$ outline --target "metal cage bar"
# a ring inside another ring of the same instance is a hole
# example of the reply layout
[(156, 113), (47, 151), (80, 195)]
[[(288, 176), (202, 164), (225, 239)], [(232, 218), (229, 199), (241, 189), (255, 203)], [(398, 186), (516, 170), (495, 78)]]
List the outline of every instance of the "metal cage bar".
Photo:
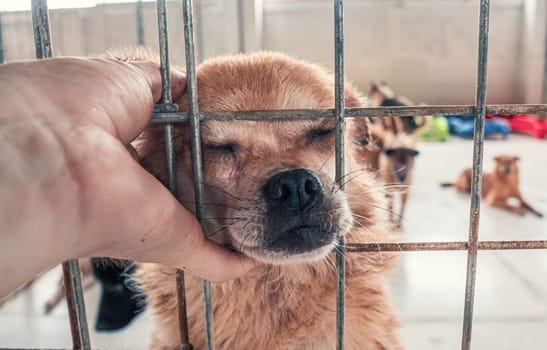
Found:
[[(336, 120), (335, 145), (335, 165), (336, 171), (335, 176), (337, 185), (343, 190), (345, 185), (343, 180), (345, 172), (344, 152), (345, 114), (344, 73), (344, 23), (343, 0), (334, 0), (334, 45), (335, 101), (334, 116)], [(336, 349), (341, 350), (344, 348), (344, 326), (345, 304), (345, 251), (344, 238), (340, 236), (336, 250), (336, 268), (337, 274), (336, 297)]]
[[(346, 251), (351, 253), (356, 252), (389, 252), (418, 251), (444, 251), (465, 250), (469, 249), (469, 241), (462, 241), (460, 242), (406, 242), (384, 243), (351, 243), (346, 245)], [(481, 241), (477, 242), (477, 250), (506, 250), (529, 249), (547, 249), (547, 240), (529, 240), (527, 241)]]
[(2, 12), (0, 12), (0, 64), (3, 64), (5, 60), (4, 55), (3, 35), (2, 30)]
[[(76, 349), (82, 349), (87, 350), (91, 348), (84, 301), (79, 264), (77, 260), (71, 260), (62, 263), (64, 285), (68, 309), (73, 347)], [(36, 58), (40, 59), (52, 57), (52, 49), (49, 22), (47, 0), (31, 0), (31, 8), (35, 42)]]
[(237, 21), (238, 37), (238, 52), (240, 53), (244, 53), (245, 51), (245, 26), (244, 7), (243, 0), (237, 0), (237, 18), (236, 23)]
[(137, 37), (137, 45), (141, 46), (145, 46), (144, 29), (144, 20), (143, 7), (142, 0), (138, 0), (136, 7), (136, 15)]
[[(177, 111), (178, 107), (173, 103), (172, 99), (170, 69), (168, 45), (168, 34), (167, 17), (166, 0), (158, 0), (157, 5), (158, 27), (160, 55), (160, 67), (162, 79), (162, 96), (161, 100), (162, 104), (156, 106), (156, 109), (164, 112)], [(184, 271), (176, 269), (177, 306), (179, 326), (179, 332), (182, 350), (193, 349), (189, 341), (186, 302)], [(166, 123), (164, 130), (164, 136), (168, 178), (168, 186), (171, 193), (178, 198), (177, 178), (176, 173), (175, 136), (174, 125), (171, 123)]]
[(489, 0), (480, 0), (479, 27), (478, 54), (476, 92), (476, 113), (474, 135), (473, 160), (473, 168), (470, 207), (469, 236), (464, 309), (464, 315), (462, 337), (462, 350), (466, 350), (470, 349), (473, 315), (476, 275), (477, 257), (480, 214), (480, 199), (482, 184), (482, 169), (486, 108), (487, 61), (488, 47), (489, 13)]
[[(402, 116), (414, 116), (438, 114), (451, 115), (476, 115), (476, 107), (469, 105), (434, 105), (430, 106), (408, 107), (380, 107), (346, 108), (343, 113), (347, 117), (379, 117)], [(299, 110), (279, 110), (224, 112), (203, 112), (199, 114), (201, 121), (216, 120), (222, 120), (226, 121), (235, 120), (283, 120), (306, 119), (335, 118), (335, 109), (329, 109), (313, 110), (305, 109)], [(547, 104), (504, 104), (500, 105), (486, 105), (486, 114), (510, 115), (517, 114), (543, 113), (547, 112)], [(188, 113), (182, 112), (174, 113), (156, 113), (151, 121), (155, 123), (180, 122), (185, 122), (189, 121)]]
[[(190, 125), (191, 129), (191, 146), (194, 180), (194, 189), (196, 206), (195, 211), (197, 219), (201, 222), (204, 217), (203, 190), (203, 178), (202, 157), (199, 110), (198, 101), (197, 75), (196, 72), (194, 36), (193, 19), (193, 0), (183, 0), (182, 6), (184, 26), (185, 48), (188, 93)], [(210, 282), (203, 280), (202, 284), (202, 288), (204, 308), (206, 347), (210, 350), (214, 349), (213, 328), (213, 319), (211, 303), (211, 289)]]
[(196, 28), (195, 33), (196, 38), (195, 53), (197, 55), (195, 60), (197, 63), (202, 62), (205, 58), (204, 47), (203, 32), (204, 34), (203, 25), (203, 1), (199, 1), (195, 4), (194, 9), (194, 14), (193, 18), (195, 19)]

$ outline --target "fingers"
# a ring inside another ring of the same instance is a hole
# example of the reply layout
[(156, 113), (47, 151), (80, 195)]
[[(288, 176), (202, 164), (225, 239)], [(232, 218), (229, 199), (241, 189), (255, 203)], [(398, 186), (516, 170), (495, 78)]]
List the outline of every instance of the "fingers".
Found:
[[(159, 104), (162, 93), (162, 81), (160, 68), (159, 64), (152, 62), (147, 62), (143, 61), (141, 62), (129, 62), (129, 64), (136, 68), (144, 75), (148, 82), (152, 92), (154, 101)], [(186, 86), (187, 82), (186, 77), (183, 73), (175, 70), (171, 70), (171, 83), (172, 99), (175, 100), (179, 99), (186, 90)]]
[(213, 282), (225, 282), (243, 276), (258, 265), (256, 261), (250, 258), (233, 252), (205, 238), (199, 245), (193, 247), (192, 254), (184, 257), (183, 265), (175, 260), (174, 266), (188, 271), (197, 276)]
[[(159, 102), (162, 94), (162, 82), (159, 64), (150, 61), (128, 62), (109, 60), (112, 65), (101, 74), (106, 74), (110, 77), (107, 81), (112, 83), (111, 92), (105, 101), (116, 101), (116, 104), (105, 102), (103, 109), (109, 117), (113, 128), (106, 129), (122, 141), (126, 145), (137, 137), (146, 126), (152, 116), (154, 104)], [(181, 72), (171, 71), (171, 88), (173, 101), (180, 99), (186, 88), (186, 78)]]
[[(157, 225), (158, 229), (157, 234), (172, 238), (170, 242), (162, 251), (155, 248), (157, 252), (161, 252), (159, 260), (155, 261), (167, 266), (171, 266), (185, 270), (197, 276), (213, 282), (224, 282), (242, 276), (256, 266), (256, 262), (250, 258), (240, 255), (221, 246), (205, 237), (198, 222), (195, 217), (177, 202), (173, 201), (169, 204), (172, 208), (172, 214), (165, 216), (163, 221)], [(171, 212), (171, 208), (164, 211)]]
[(96, 186), (105, 190), (93, 192), (93, 199), (99, 203), (109, 203), (108, 207), (103, 205), (99, 209), (105, 211), (94, 216), (103, 218), (102, 223), (115, 223), (107, 227), (95, 228), (92, 232), (104, 232), (104, 237), (93, 237), (100, 242), (101, 249), (91, 255), (97, 255), (131, 259), (143, 262), (150, 262), (183, 269), (195, 275), (213, 282), (224, 282), (241, 276), (257, 265), (254, 260), (237, 254), (205, 238), (200, 225), (195, 216), (181, 205), (162, 184), (136, 162), (132, 160), (130, 155), (123, 151), (124, 156), (112, 162), (117, 165), (117, 176), (104, 178)]

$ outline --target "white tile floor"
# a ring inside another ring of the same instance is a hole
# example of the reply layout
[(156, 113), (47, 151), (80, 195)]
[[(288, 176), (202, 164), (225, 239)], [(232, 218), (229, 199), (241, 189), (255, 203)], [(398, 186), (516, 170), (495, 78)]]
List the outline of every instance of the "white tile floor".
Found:
[[(472, 344), (474, 349), (547, 349), (547, 251), (503, 251), (499, 252), (481, 252), (479, 256)], [(393, 299), (402, 320), (401, 337), (406, 349), (459, 349), (462, 323), (466, 259), (465, 252), (411, 252), (401, 256), (401, 263), (394, 276), (391, 288)], [(468, 232), (469, 198), (438, 186), (439, 182), (453, 179), (462, 168), (470, 165), (472, 142), (453, 138), (446, 144), (420, 144), (421, 155), (417, 163), (415, 182), (409, 202), (405, 226), (405, 241), (435, 241), (466, 240)], [(45, 300), (52, 293), (61, 270), (57, 269), (46, 275), (31, 288), (0, 307), (0, 347), (71, 347), (69, 329), (64, 303), (60, 305), (51, 315), (45, 316), (42, 311)], [(521, 156), (521, 189), (525, 197), (542, 212), (547, 213), (547, 141), (540, 141), (524, 136), (511, 136), (508, 141), (487, 141), (485, 151), (485, 170), (491, 169), (493, 156), (504, 153), (513, 153)], [(496, 209), (482, 207), (480, 239), (492, 240), (547, 239), (547, 219), (539, 219), (532, 216), (518, 217)], [(150, 315), (145, 314), (124, 331), (108, 334), (91, 332), (93, 347), (109, 349), (142, 349), (146, 347), (151, 322)], [(93, 323), (99, 290), (95, 287), (87, 292), (86, 299), (89, 321)]]

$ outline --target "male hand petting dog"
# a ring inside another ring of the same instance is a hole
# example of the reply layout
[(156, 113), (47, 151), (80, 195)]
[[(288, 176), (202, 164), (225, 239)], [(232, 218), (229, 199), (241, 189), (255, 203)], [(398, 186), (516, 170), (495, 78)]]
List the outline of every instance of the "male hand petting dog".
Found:
[[(199, 224), (190, 212), (183, 208), (162, 184), (140, 166), (133, 158), (130, 143), (148, 123), (155, 104), (161, 97), (161, 79), (158, 65), (153, 63), (129, 63), (97, 58), (56, 58), (41, 61), (6, 64), (0, 67), (0, 198), (0, 298), (49, 267), (68, 259), (95, 256), (107, 256), (159, 263), (188, 270), (200, 277), (219, 282), (232, 279), (244, 274), (256, 264), (252, 260), (231, 252), (205, 238)], [(185, 76), (172, 72), (173, 98), (179, 99), (186, 87)]]

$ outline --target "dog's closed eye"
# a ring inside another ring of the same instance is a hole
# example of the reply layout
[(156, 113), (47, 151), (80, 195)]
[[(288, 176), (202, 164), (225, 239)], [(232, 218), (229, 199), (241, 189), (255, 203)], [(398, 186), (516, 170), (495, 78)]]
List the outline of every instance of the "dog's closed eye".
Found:
[(204, 144), (203, 146), (209, 151), (232, 155), (236, 153), (237, 149), (237, 145), (234, 143), (229, 142), (227, 143), (222, 143), (218, 144), (208, 143)]
[(320, 129), (315, 129), (308, 131), (307, 136), (308, 140), (312, 141), (316, 141), (329, 136), (333, 135), (336, 128), (318, 128)]

